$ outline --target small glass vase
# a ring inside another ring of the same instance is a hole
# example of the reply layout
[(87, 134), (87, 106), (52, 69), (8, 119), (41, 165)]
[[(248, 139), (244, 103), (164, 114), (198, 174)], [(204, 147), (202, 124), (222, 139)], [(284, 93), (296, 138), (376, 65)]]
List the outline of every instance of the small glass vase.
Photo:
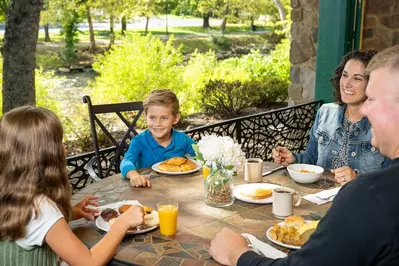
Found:
[(232, 205), (234, 203), (233, 182), (232, 176), (222, 169), (212, 169), (210, 174), (207, 177), (204, 183), (205, 203), (210, 206), (215, 207), (224, 207)]

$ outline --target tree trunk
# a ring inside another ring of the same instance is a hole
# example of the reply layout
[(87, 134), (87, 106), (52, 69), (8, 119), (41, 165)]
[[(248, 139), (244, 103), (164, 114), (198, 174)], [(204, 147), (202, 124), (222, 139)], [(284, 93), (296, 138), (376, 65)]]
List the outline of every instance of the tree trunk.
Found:
[(4, 38), (3, 57), (3, 113), (20, 106), (25, 105), (35, 105), (35, 68), (36, 60), (35, 56), (40, 17), (40, 12), (43, 7), (43, 1), (21, 0), (17, 1), (12, 1), (8, 8)]
[[(275, 4), (279, 12), (280, 19), (283, 23), (286, 19), (286, 11), (281, 1), (282, 0), (273, 0), (273, 1)], [(285, 24), (283, 24), (283, 28), (285, 28)]]
[(121, 34), (124, 35), (125, 35), (125, 30), (126, 32), (127, 28), (126, 16), (123, 16), (121, 20)]
[(114, 26), (114, 15), (111, 15), (110, 18), (110, 42), (109, 47), (110, 49), (111, 45), (113, 45), (115, 41)]
[(229, 13), (229, 5), (227, 2), (226, 8), (223, 15), (223, 20), (220, 27), (221, 27), (221, 32), (224, 33), (226, 28), (227, 20), (227, 16)]
[(254, 22), (255, 21), (253, 16), (252, 18), (251, 16), (251, 29), (252, 31), (256, 31), (256, 26)]
[(148, 30), (149, 20), (150, 19), (149, 16), (146, 16), (145, 31), (144, 35), (147, 35), (148, 34)]
[(51, 41), (49, 33), (49, 25), (48, 23), (44, 25), (45, 37), (44, 42), (51, 42)]
[(87, 19), (89, 27), (90, 40), (90, 44), (88, 48), (88, 51), (91, 52), (95, 52), (96, 46), (95, 42), (95, 38), (93, 26), (92, 21), (90, 9), (90, 7), (87, 7), (86, 12)]
[(204, 13), (203, 20), (203, 28), (209, 29), (211, 28), (210, 25), (209, 21), (210, 19), (210, 13), (206, 13), (205, 15)]

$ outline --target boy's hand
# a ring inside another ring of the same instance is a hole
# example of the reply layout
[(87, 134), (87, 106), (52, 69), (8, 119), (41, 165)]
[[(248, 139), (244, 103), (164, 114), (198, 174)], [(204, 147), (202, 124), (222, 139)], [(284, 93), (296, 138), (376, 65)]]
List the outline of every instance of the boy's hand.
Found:
[(129, 179), (132, 186), (136, 187), (147, 186), (149, 187), (150, 185), (150, 181), (145, 177), (141, 175), (136, 171), (129, 171), (127, 174), (127, 178)]

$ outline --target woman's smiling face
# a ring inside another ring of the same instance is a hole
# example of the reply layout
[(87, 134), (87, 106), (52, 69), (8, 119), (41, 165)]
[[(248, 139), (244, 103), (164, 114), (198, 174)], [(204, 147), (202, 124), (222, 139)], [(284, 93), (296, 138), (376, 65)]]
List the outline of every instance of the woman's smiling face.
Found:
[(340, 87), (341, 99), (343, 103), (350, 105), (359, 105), (363, 104), (366, 99), (366, 95), (365, 92), (367, 84), (365, 77), (365, 65), (360, 61), (352, 59), (347, 62), (342, 73), (340, 80)]

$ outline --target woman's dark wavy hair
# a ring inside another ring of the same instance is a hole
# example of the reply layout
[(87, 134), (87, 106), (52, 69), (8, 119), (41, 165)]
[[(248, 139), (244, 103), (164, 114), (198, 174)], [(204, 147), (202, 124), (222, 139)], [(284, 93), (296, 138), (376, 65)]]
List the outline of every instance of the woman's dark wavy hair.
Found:
[(24, 106), (12, 110), (4, 115), (0, 121), (0, 240), (14, 240), (24, 237), (26, 228), (33, 215), (37, 216), (39, 212), (38, 200), (44, 195), (55, 203), (68, 222), (71, 215), (71, 190), (67, 174), (65, 153), (62, 144), (63, 132), (60, 120), (53, 112), (43, 108)]
[[(345, 55), (339, 65), (335, 70), (334, 72), (334, 76), (330, 79), (330, 81), (334, 89), (334, 101), (340, 105), (344, 104), (341, 99), (340, 86), (340, 79), (342, 75), (342, 73), (346, 64), (349, 60), (356, 60), (362, 62), (366, 68), (370, 61), (374, 56), (377, 52), (372, 50), (360, 50), (358, 51), (351, 52)], [(365, 75), (366, 80), (368, 79), (367, 75), (366, 77)]]

